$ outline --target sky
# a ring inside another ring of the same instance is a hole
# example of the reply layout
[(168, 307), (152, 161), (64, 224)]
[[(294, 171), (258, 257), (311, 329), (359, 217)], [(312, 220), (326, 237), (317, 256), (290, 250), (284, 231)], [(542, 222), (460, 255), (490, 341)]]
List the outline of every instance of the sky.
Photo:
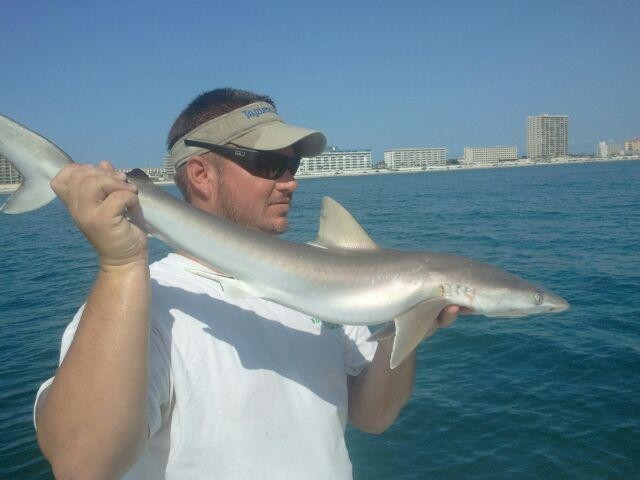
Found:
[(159, 166), (166, 152), (165, 137), (176, 116), (198, 93), (218, 87), (237, 87), (272, 96), (286, 122), (324, 131), (330, 144), (342, 149), (371, 148), (374, 162), (381, 160), (386, 149), (413, 147), (448, 147), (450, 159), (461, 156), (465, 146), (518, 146), (518, 155), (526, 155), (526, 117), (543, 113), (569, 115), (569, 153), (593, 152), (598, 141), (621, 141), (640, 136), (640, 4), (637, 0), (441, 1), (257, 1), (163, 1), (0, 0), (0, 111), (53, 141), (80, 163), (95, 163), (106, 158), (119, 168)]

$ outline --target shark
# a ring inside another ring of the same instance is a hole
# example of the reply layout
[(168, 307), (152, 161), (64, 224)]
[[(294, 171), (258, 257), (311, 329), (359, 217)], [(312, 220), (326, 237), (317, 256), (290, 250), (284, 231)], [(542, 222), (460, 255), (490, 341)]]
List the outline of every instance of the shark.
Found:
[[(127, 181), (137, 184), (140, 210), (125, 213), (129, 220), (152, 236), (214, 268), (192, 271), (218, 282), (229, 297), (257, 297), (278, 303), (330, 323), (342, 325), (383, 325), (371, 337), (372, 341), (394, 338), (389, 368), (396, 368), (418, 345), (438, 328), (438, 315), (448, 305), (457, 305), (487, 317), (519, 317), (568, 310), (569, 304), (562, 297), (495, 266), (458, 255), (434, 252), (398, 250), (379, 246), (345, 208), (329, 197), (323, 198), (317, 237), (308, 243), (295, 243), (277, 236), (248, 228), (208, 213), (174, 197), (155, 185), (143, 171), (135, 169), (127, 174)], [(8, 159), (23, 176), (22, 184), (0, 209), (5, 215), (29, 212), (45, 205), (56, 197), (49, 183), (72, 159), (54, 143), (10, 118), (0, 115), (0, 154)]]

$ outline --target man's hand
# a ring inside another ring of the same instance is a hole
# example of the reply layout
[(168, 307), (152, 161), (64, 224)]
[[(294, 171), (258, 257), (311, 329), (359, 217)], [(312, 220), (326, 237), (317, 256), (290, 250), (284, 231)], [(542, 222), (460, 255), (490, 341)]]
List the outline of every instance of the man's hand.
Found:
[(124, 215), (126, 211), (134, 211), (140, 208), (135, 185), (128, 183), (124, 174), (115, 172), (113, 167), (109, 162), (103, 161), (96, 168), (88, 165), (72, 164), (63, 169), (51, 182), (52, 189), (66, 205), (74, 221), (93, 246), (99, 257), (101, 269), (107, 269), (139, 262), (147, 263), (147, 245), (146, 234), (127, 220)]
[(428, 328), (421, 340), (420, 343), (435, 333), (438, 329), (447, 327), (454, 323), (459, 314), (470, 314), (474, 312), (467, 308), (456, 305), (449, 305), (443, 309), (435, 320), (432, 319), (424, 320), (429, 322)]
[(472, 314), (473, 310), (455, 305), (450, 305), (443, 309), (439, 315), (437, 319), (437, 328), (447, 327), (454, 323), (454, 322), (460, 314)]

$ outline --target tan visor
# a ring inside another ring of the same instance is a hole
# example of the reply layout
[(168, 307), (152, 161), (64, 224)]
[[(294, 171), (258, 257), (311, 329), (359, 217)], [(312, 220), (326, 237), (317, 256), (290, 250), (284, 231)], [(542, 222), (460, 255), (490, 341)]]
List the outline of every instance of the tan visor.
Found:
[(237, 109), (208, 121), (193, 130), (176, 142), (169, 152), (176, 170), (185, 163), (194, 155), (205, 153), (207, 150), (203, 148), (186, 146), (183, 140), (188, 139), (223, 145), (230, 143), (243, 147), (258, 150), (272, 151), (295, 145), (297, 155), (304, 157), (312, 157), (322, 153), (326, 145), (326, 136), (321, 132), (286, 124), (278, 115), (273, 106), (265, 102), (257, 102)]

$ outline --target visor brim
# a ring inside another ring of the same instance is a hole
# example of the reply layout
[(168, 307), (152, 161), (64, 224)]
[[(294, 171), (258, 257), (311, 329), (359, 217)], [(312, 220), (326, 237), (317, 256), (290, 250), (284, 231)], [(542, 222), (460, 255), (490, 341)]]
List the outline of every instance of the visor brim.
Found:
[(257, 150), (270, 151), (282, 149), (290, 146), (294, 146), (297, 154), (303, 157), (312, 157), (318, 155), (324, 151), (327, 141), (325, 135), (321, 132), (294, 126), (280, 122), (273, 122), (262, 126), (236, 138), (230, 139), (229, 142), (242, 147), (249, 148)]

